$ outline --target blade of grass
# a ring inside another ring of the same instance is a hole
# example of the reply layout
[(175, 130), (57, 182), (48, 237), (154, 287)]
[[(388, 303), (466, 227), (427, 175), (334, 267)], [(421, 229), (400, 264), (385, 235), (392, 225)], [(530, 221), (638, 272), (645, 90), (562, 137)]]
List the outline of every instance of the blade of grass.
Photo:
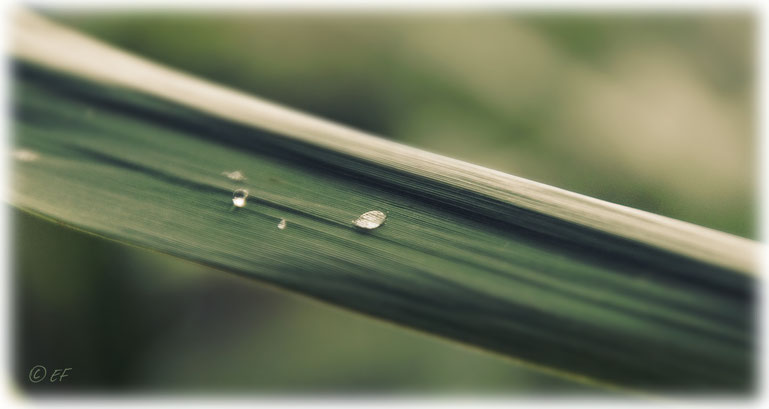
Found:
[[(236, 272), (351, 309), (496, 352), (579, 379), (632, 388), (743, 390), (751, 385), (753, 352), (752, 327), (757, 244), (734, 236), (601, 201), (390, 142), (209, 83), (131, 56), (26, 12), (19, 15), (15, 34), (17, 63), (15, 102), (15, 131), (18, 147), (37, 153), (38, 159), (17, 160), (12, 189), (13, 205), (85, 231)], [(371, 209), (389, 213), (385, 225), (368, 233), (352, 228), (351, 220)], [(243, 187), (251, 192), (246, 208), (232, 208), (231, 191)], [(248, 179), (237, 183), (221, 173), (239, 169)], [(276, 228), (281, 218), (287, 221), (285, 229)]]

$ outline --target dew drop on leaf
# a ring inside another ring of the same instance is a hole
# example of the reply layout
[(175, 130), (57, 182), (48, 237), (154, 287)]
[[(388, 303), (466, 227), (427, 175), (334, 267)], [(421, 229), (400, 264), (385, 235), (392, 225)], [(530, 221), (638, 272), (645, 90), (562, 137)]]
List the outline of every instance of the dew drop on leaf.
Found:
[(233, 194), (232, 201), (234, 206), (239, 207), (244, 207), (246, 204), (246, 199), (248, 196), (248, 191), (244, 189), (238, 189), (233, 192)]
[(383, 224), (387, 216), (382, 212), (377, 210), (373, 210), (364, 213), (352, 222), (356, 226), (363, 229), (370, 230), (378, 228), (382, 224)]
[(24, 162), (32, 162), (39, 159), (39, 154), (33, 151), (24, 149), (20, 149), (13, 152), (13, 157), (18, 160)]
[(236, 170), (232, 172), (222, 172), (221, 174), (234, 181), (242, 181), (246, 180), (246, 178), (242, 172), (238, 170)]

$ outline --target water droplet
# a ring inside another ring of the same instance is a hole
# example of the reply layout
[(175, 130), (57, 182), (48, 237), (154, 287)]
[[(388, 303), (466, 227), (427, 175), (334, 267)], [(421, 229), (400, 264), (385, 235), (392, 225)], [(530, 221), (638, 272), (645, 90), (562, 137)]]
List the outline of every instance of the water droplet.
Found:
[(370, 230), (375, 229), (384, 223), (387, 216), (383, 212), (376, 210), (366, 212), (361, 215), (355, 220), (353, 222), (354, 225), (360, 228)]
[(233, 192), (233, 196), (232, 201), (235, 207), (244, 207), (246, 204), (246, 199), (248, 196), (248, 191), (244, 189), (238, 189)]
[(235, 181), (242, 181), (246, 180), (246, 178), (242, 172), (238, 170), (231, 172), (222, 172), (221, 174), (226, 176), (228, 178)]
[(281, 219), (277, 225), (278, 229), (283, 230), (286, 228), (286, 221), (285, 219)]
[(20, 149), (13, 152), (14, 158), (20, 161), (27, 162), (31, 162), (39, 159), (39, 154), (33, 151), (24, 149)]

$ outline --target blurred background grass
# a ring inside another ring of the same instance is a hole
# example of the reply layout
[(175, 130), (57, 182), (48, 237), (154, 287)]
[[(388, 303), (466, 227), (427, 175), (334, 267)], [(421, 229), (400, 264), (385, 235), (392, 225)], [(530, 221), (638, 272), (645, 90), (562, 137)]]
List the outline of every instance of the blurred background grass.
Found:
[[(76, 13), (48, 12), (50, 16), (122, 48), (199, 76), (408, 144), (555, 186), (755, 239), (756, 177), (754, 86), (754, 17), (748, 13), (619, 15), (615, 14), (549, 14), (321, 15), (230, 13), (131, 12)], [(66, 383), (51, 389), (213, 392), (521, 392), (538, 393), (586, 391), (590, 389), (516, 366), (496, 357), (259, 285), (241, 278), (146, 251), (101, 240), (15, 212), (17, 375), (22, 385), (31, 366), (74, 367)]]

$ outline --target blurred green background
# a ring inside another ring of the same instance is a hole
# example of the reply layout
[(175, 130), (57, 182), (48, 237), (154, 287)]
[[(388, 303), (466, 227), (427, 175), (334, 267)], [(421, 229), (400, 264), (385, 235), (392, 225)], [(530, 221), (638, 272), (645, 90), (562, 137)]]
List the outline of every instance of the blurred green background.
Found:
[[(755, 128), (754, 17), (747, 13), (673, 14), (385, 14), (327, 14), (132, 12), (48, 13), (51, 17), (127, 50), (168, 65), (241, 90), (415, 146), (577, 192), (751, 238), (756, 238), (757, 162)], [(15, 252), (16, 374), (20, 386), (31, 390), (116, 390), (129, 392), (406, 393), (438, 392), (513, 393), (593, 392), (590, 388), (517, 366), (501, 358), (274, 289), (223, 272), (89, 236), (13, 211)], [(24, 383), (31, 366), (73, 367), (64, 385)]]

